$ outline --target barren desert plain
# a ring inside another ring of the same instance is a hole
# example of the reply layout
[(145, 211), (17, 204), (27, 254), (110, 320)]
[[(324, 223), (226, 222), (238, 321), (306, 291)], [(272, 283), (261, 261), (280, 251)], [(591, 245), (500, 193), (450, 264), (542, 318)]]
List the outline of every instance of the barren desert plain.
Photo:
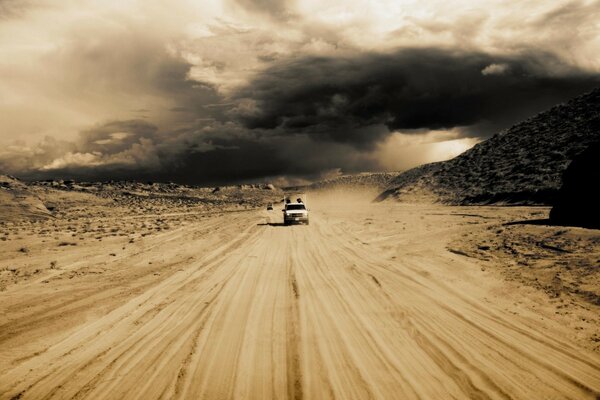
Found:
[(600, 393), (599, 274), (600, 230), (545, 225), (549, 207), (451, 206), (423, 203), (371, 202), (376, 192), (309, 192), (310, 226), (282, 226), (281, 203), (266, 211), (267, 198), (281, 198), (281, 192), (261, 189), (263, 204), (238, 202), (188, 203), (163, 197), (103, 197), (96, 194), (38, 187), (33, 190), (55, 205), (50, 217), (15, 218), (4, 214), (0, 229), (0, 399), (86, 398), (90, 399), (235, 398), (445, 399), (452, 398), (504, 399), (597, 398)]
[(600, 0), (327, 0), (0, 0), (0, 400), (287, 400), (600, 400), (600, 4)]

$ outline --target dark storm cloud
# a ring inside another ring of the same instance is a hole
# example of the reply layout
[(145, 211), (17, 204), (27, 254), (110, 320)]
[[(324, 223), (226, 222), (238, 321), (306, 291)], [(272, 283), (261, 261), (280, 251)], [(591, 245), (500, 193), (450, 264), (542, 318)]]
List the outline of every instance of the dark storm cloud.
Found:
[(319, 177), (321, 173), (343, 166), (345, 172), (360, 172), (373, 169), (379, 166), (375, 160), (346, 145), (331, 143), (320, 143), (317, 151), (314, 142), (306, 137), (275, 137), (265, 138), (238, 138), (234, 140), (230, 138), (212, 140), (213, 149), (205, 152), (193, 152), (188, 149), (178, 155), (178, 163), (173, 163), (168, 167), (144, 176), (138, 174), (137, 179), (171, 180), (191, 184), (218, 185), (232, 183), (263, 181), (269, 177)]
[(291, 17), (290, 7), (294, 1), (292, 0), (233, 0), (234, 4), (238, 5), (249, 11), (267, 15), (271, 17), (281, 18), (285, 19)]
[(477, 130), (471, 133), (478, 136), (486, 136), (559, 102), (590, 89), (600, 83), (599, 77), (569, 67), (550, 55), (532, 52), (520, 57), (499, 57), (483, 53), (471, 53), (433, 49), (404, 49), (391, 54), (365, 54), (347, 58), (315, 57), (294, 60), (271, 67), (237, 94), (237, 98), (246, 99), (254, 105), (239, 113), (238, 118), (249, 129), (281, 129), (290, 133), (305, 133), (319, 140), (331, 140), (363, 147), (377, 142), (394, 130), (411, 131), (465, 127)]
[[(121, 119), (102, 122), (82, 131), (77, 140), (50, 144), (45, 141), (31, 148), (12, 151), (13, 156), (0, 159), (0, 168), (28, 179), (55, 178), (74, 178), (78, 180), (139, 179), (208, 184), (231, 183), (285, 174), (311, 176), (343, 165), (347, 171), (357, 171), (374, 168), (376, 163), (350, 147), (334, 143), (318, 144), (319, 151), (315, 151), (315, 143), (305, 135), (289, 135), (288, 131), (279, 129), (248, 129), (231, 119), (242, 106), (239, 101), (220, 95), (211, 85), (188, 78), (193, 66), (180, 57), (171, 53), (136, 30), (130, 30), (127, 34), (105, 33), (101, 40), (89, 42), (74, 37), (58, 52), (48, 56), (48, 62), (60, 66), (59, 71), (74, 71), (62, 89), (77, 96), (84, 87), (87, 93), (107, 92), (110, 96), (100, 99), (109, 103), (129, 98), (134, 105), (137, 98), (160, 99), (165, 103), (162, 113), (150, 104), (141, 109), (130, 105), (130, 112), (138, 119)], [(145, 116), (141, 120), (138, 111), (142, 111)]]
[(342, 164), (347, 172), (370, 170), (378, 166), (375, 160), (346, 145), (335, 143), (321, 143), (317, 152), (314, 141), (306, 136), (275, 135), (271, 132), (251, 132), (229, 124), (199, 125), (161, 133), (156, 126), (141, 120), (110, 121), (85, 131), (76, 144), (68, 142), (59, 143), (52, 140), (36, 150), (36, 159), (27, 161), (43, 166), (20, 176), (30, 179), (57, 178), (83, 180), (136, 180), (173, 181), (192, 184), (215, 185), (263, 180), (267, 177), (287, 176), (318, 177), (322, 172), (337, 168)]
[[(0, 168), (26, 178), (72, 178), (83, 180), (133, 179), (213, 185), (261, 180), (267, 177), (317, 177), (325, 171), (341, 168), (346, 173), (381, 169), (373, 150), (395, 130), (421, 133), (433, 129), (446, 129), (459, 126), (474, 135), (488, 134), (597, 85), (598, 78), (567, 67), (551, 57), (540, 54), (521, 58), (497, 57), (481, 53), (463, 53), (429, 49), (399, 51), (392, 54), (365, 54), (353, 57), (310, 57), (280, 63), (265, 70), (242, 89), (230, 96), (221, 95), (209, 85), (189, 79), (191, 65), (157, 47), (133, 37), (121, 41), (109, 58), (110, 47), (97, 43), (91, 47), (78, 43), (60, 56), (77, 66), (78, 76), (73, 89), (110, 84), (116, 93), (150, 95), (171, 100), (163, 119), (149, 120), (136, 119), (107, 121), (82, 131), (78, 140), (71, 142), (46, 140), (25, 155), (15, 152), (12, 158), (0, 160)], [(111, 72), (111, 82), (99, 82), (93, 78), (101, 70)]]

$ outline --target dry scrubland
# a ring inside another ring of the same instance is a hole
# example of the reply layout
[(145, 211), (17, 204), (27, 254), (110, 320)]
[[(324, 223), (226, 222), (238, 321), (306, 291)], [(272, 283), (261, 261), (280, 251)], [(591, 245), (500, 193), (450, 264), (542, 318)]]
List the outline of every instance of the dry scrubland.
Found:
[[(94, 190), (44, 185), (0, 190), (29, 204), (36, 199), (53, 211), (28, 206), (19, 207), (20, 216), (0, 223), (0, 398), (384, 398), (596, 398), (600, 393), (599, 284), (600, 234), (598, 230), (513, 223), (547, 218), (547, 207), (454, 207), (435, 204), (369, 203), (376, 193), (322, 192), (309, 195), (311, 226), (282, 227), (279, 207), (268, 213), (263, 205), (282, 196), (278, 189), (253, 187), (198, 191), (164, 185), (152, 189), (112, 183)], [(15, 216), (15, 205), (3, 209)]]
[(252, 185), (217, 188), (190, 188), (173, 184), (143, 184), (128, 182), (81, 184), (71, 183), (65, 184), (61, 181), (40, 182), (28, 185), (5, 176), (0, 181), (6, 183), (0, 189), (0, 242), (5, 251), (2, 257), (11, 261), (7, 265), (0, 267), (0, 291), (12, 284), (29, 279), (47, 269), (62, 270), (57, 261), (51, 258), (55, 252), (58, 256), (66, 251), (75, 258), (82, 257), (77, 250), (95, 241), (98, 248), (113, 248), (115, 252), (104, 254), (112, 257), (144, 237), (164, 232), (206, 219), (216, 214), (238, 212), (263, 206), (266, 202), (277, 201), (282, 197), (282, 192), (271, 186)]

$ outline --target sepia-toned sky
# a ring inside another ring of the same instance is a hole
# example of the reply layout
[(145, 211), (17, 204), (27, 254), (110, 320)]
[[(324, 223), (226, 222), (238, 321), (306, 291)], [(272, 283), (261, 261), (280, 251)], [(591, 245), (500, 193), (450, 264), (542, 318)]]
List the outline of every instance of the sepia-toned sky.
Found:
[(219, 184), (258, 181), (295, 184), (351, 172), (403, 170), (426, 162), (448, 159), (501, 130), (547, 108), (600, 85), (600, 1), (528, 0), (513, 2), (502, 0), (459, 1), (443, 0), (284, 0), (161, 1), (145, 0), (0, 0), (0, 171), (28, 179), (71, 178), (82, 180), (135, 179), (203, 184)]

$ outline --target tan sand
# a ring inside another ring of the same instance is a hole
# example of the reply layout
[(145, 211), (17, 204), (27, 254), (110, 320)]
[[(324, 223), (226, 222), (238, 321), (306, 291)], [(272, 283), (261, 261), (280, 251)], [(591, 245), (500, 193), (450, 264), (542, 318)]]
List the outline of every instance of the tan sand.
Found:
[[(475, 229), (548, 211), (540, 208), (447, 207), (436, 205), (346, 203), (343, 197), (326, 201), (310, 199), (311, 226), (280, 226), (282, 212), (265, 210), (206, 214), (173, 214), (166, 228), (144, 236), (126, 227), (140, 224), (133, 216), (105, 217), (102, 221), (104, 236), (95, 233), (74, 235), (75, 245), (63, 244), (65, 228), (55, 235), (41, 236), (23, 229), (1, 243), (0, 268), (5, 287), (0, 293), (0, 398), (153, 399), (165, 398), (250, 399), (286, 398), (403, 399), (491, 398), (495, 399), (596, 398), (600, 393), (600, 354), (588, 339), (598, 330), (597, 307), (590, 303), (556, 319), (556, 306), (544, 291), (516, 282), (507, 282), (491, 263), (448, 251), (447, 247)], [(589, 317), (575, 339), (573, 325), (584, 315)], [(110, 226), (119, 226), (126, 235), (110, 234)], [(156, 217), (144, 217), (149, 225)]]

